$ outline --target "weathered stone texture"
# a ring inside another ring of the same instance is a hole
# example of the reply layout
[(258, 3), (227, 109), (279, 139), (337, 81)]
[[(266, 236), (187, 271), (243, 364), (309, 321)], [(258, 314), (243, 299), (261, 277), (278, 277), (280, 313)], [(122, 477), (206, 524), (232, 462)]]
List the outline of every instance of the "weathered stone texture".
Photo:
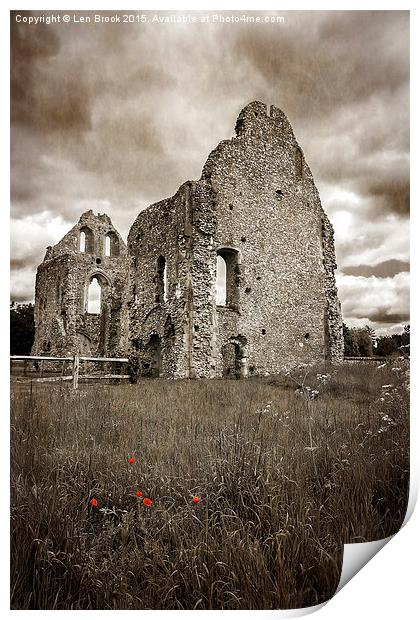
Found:
[[(87, 225), (84, 214), (76, 227), (56, 246), (48, 252), (37, 278), (37, 328), (37, 351), (46, 337), (42, 319), (47, 317), (51, 338), (58, 350), (71, 349), (75, 342), (69, 336), (69, 315), (64, 328), (60, 321), (61, 312), (76, 314), (70, 321), (76, 330), (89, 332), (98, 352), (102, 349), (96, 334), (106, 332), (106, 350), (130, 355), (142, 375), (182, 378), (261, 375), (280, 372), (298, 363), (327, 360), (339, 363), (343, 356), (342, 321), (334, 274), (336, 268), (332, 227), (322, 207), (311, 173), (286, 116), (273, 106), (268, 110), (261, 102), (253, 102), (243, 109), (237, 120), (234, 138), (221, 142), (207, 158), (200, 180), (184, 183), (173, 197), (154, 204), (139, 214), (128, 235), (128, 257), (120, 237), (121, 257), (104, 265), (104, 273), (112, 290), (106, 309), (99, 317), (83, 314), (80, 303), (84, 287), (97, 268), (88, 257), (76, 252), (78, 231)], [(217, 255), (224, 259), (226, 267), (226, 305), (216, 305), (216, 273)], [(61, 286), (61, 299), (41, 312), (46, 277), (51, 284), (59, 278), (70, 286)], [(105, 233), (102, 227), (95, 240)]]
[[(200, 181), (184, 184), (174, 197), (154, 205), (139, 215), (130, 232), (127, 246), (137, 262), (135, 276), (143, 288), (131, 315), (130, 338), (140, 337), (145, 348), (149, 334), (158, 334), (162, 345), (161, 373), (165, 376), (211, 377), (276, 373), (297, 363), (322, 360), (341, 361), (343, 353), (341, 312), (334, 279), (335, 261), (332, 227), (323, 209), (310, 171), (285, 114), (272, 106), (268, 114), (265, 104), (254, 101), (241, 111), (236, 126), (236, 137), (222, 142), (208, 157)], [(153, 300), (154, 280), (159, 255), (166, 257), (168, 272), (168, 299), (162, 304)], [(222, 307), (216, 305), (216, 260), (218, 253), (226, 260), (229, 303)], [(170, 348), (166, 342), (163, 326), (168, 319), (174, 326), (175, 338)], [(143, 243), (135, 243), (140, 230)]]
[[(128, 347), (128, 275), (130, 271), (130, 259), (124, 242), (106, 214), (95, 216), (91, 210), (81, 216), (78, 224), (69, 231), (57, 245), (48, 248), (43, 262), (37, 269), (35, 300), (35, 340), (32, 351), (34, 355), (47, 354), (54, 356), (62, 356), (71, 355), (77, 351), (86, 356), (95, 356), (124, 355)], [(101, 314), (88, 314), (87, 309), (87, 291), (92, 279), (97, 279), (101, 287)], [(110, 256), (105, 256), (105, 238), (110, 235)], [(85, 251), (80, 251), (80, 242), (81, 232), (86, 235)]]

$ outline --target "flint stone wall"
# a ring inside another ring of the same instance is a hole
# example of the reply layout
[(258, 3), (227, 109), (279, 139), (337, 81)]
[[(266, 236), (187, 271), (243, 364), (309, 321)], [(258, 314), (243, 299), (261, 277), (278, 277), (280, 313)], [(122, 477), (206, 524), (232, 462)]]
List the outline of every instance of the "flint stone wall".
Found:
[[(297, 364), (326, 360), (340, 362), (343, 356), (342, 321), (334, 274), (336, 268), (332, 227), (322, 207), (312, 175), (285, 115), (273, 105), (269, 110), (259, 101), (244, 107), (238, 118), (235, 137), (222, 142), (209, 156), (199, 181), (185, 183), (173, 197), (155, 204), (139, 214), (129, 234), (128, 248), (135, 261), (136, 301), (132, 308), (130, 326), (131, 343), (141, 341), (140, 348), (149, 365), (147, 340), (154, 334), (158, 335), (162, 346), (161, 371), (162, 376), (189, 377), (243, 376), (277, 373)], [(235, 305), (221, 307), (216, 304), (216, 256), (226, 251), (237, 257), (233, 275), (237, 289)], [(156, 266), (159, 255), (166, 259), (168, 279), (168, 295), (165, 303), (155, 302)], [(164, 327), (168, 321), (173, 325), (175, 336), (170, 345), (166, 341)]]
[[(32, 355), (71, 356), (77, 351), (86, 356), (124, 356), (128, 348), (128, 294), (127, 275), (130, 271), (130, 259), (124, 242), (113, 226), (109, 217), (105, 214), (95, 216), (91, 210), (81, 215), (78, 223), (54, 247), (48, 247), (43, 263), (38, 267), (36, 279), (35, 304), (35, 339), (32, 351)], [(87, 289), (94, 276), (102, 285), (102, 310), (99, 315), (86, 313)], [(105, 256), (104, 241), (107, 234), (113, 235), (114, 247), (118, 248), (118, 256)], [(86, 239), (86, 252), (80, 252), (80, 235), (83, 230), (91, 238), (91, 248)]]
[[(49, 354), (71, 354), (77, 349), (96, 355), (130, 356), (140, 375), (179, 378), (240, 377), (278, 373), (297, 364), (323, 361), (340, 362), (343, 358), (342, 320), (334, 273), (336, 267), (332, 226), (323, 208), (310, 170), (284, 113), (272, 106), (268, 111), (264, 103), (252, 102), (241, 111), (235, 127), (235, 137), (220, 143), (208, 157), (199, 180), (185, 182), (174, 196), (150, 206), (139, 214), (129, 232), (127, 248), (106, 215), (83, 214), (78, 223), (55, 247), (49, 249), (37, 272), (35, 316), (36, 326), (34, 353), (45, 352), (45, 344), (50, 343)], [(104, 296), (100, 315), (90, 315), (85, 312), (86, 286), (96, 274), (101, 282)], [(216, 304), (216, 267), (218, 254), (226, 260), (228, 299), (224, 307)], [(119, 256), (104, 257), (103, 238), (110, 231), (119, 250)], [(86, 227), (94, 232), (87, 252), (78, 251), (80, 232)]]

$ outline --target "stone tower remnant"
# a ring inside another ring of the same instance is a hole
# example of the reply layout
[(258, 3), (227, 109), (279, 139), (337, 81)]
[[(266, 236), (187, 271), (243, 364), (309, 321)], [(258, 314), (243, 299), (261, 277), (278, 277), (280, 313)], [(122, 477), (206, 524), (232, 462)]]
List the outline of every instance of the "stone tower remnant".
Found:
[[(185, 182), (173, 196), (150, 206), (138, 215), (129, 233), (127, 248), (105, 215), (96, 217), (89, 211), (60, 243), (48, 250), (44, 263), (38, 268), (36, 296), (36, 352), (45, 351), (42, 343), (51, 342), (51, 352), (75, 351), (83, 342), (92, 353), (128, 355), (135, 359), (141, 375), (180, 378), (242, 377), (278, 373), (299, 363), (327, 361), (340, 362), (343, 358), (342, 320), (334, 273), (336, 266), (332, 227), (323, 208), (311, 173), (285, 114), (273, 106), (253, 101), (240, 112), (235, 129), (235, 137), (221, 142), (208, 157), (199, 180)], [(86, 309), (86, 287), (95, 274), (106, 293), (100, 314), (93, 319)], [(105, 234), (113, 234), (119, 254), (105, 258), (99, 250)], [(85, 241), (91, 250), (80, 253), (78, 246), (80, 233), (84, 227), (91, 228), (93, 241)], [(53, 304), (48, 298), (57, 281), (62, 284)]]
[[(122, 356), (126, 354), (128, 343), (128, 293), (127, 276), (130, 266), (126, 245), (106, 214), (94, 215), (91, 210), (81, 215), (78, 223), (54, 247), (48, 246), (44, 261), (37, 269), (35, 299), (35, 339), (32, 351), (33, 355), (67, 356), (77, 352), (85, 356)], [(91, 312), (89, 306), (89, 289), (96, 282), (98, 293), (97, 308)]]

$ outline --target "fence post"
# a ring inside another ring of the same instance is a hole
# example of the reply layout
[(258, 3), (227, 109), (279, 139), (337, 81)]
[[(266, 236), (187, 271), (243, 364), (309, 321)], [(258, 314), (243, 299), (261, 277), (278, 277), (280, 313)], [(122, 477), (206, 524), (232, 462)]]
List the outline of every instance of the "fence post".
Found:
[(74, 357), (73, 364), (73, 388), (76, 389), (78, 388), (79, 370), (79, 355), (77, 352)]

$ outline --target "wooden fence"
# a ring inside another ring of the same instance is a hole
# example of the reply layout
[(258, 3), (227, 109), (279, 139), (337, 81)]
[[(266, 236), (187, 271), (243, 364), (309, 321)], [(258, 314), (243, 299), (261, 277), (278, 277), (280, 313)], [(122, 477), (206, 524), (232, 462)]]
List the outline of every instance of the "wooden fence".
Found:
[[(92, 373), (92, 364), (96, 365), (105, 364), (113, 364), (124, 365), (128, 363), (128, 358), (87, 357), (75, 355), (71, 357), (22, 356), (10, 356), (10, 373), (12, 377), (17, 376), (16, 373), (18, 363), (23, 361), (23, 378), (39, 382), (64, 381), (73, 381), (73, 389), (77, 389), (80, 380), (116, 380), (129, 379), (131, 375), (125, 374), (114, 374)], [(81, 368), (85, 362), (91, 365), (87, 369), (91, 371), (91, 374), (85, 374), (81, 373)], [(122, 372), (122, 365), (120, 369)]]
[(386, 362), (389, 358), (384, 357), (380, 356), (368, 356), (364, 357), (358, 356), (360, 357), (344, 357), (344, 362), (366, 362), (381, 363)]

